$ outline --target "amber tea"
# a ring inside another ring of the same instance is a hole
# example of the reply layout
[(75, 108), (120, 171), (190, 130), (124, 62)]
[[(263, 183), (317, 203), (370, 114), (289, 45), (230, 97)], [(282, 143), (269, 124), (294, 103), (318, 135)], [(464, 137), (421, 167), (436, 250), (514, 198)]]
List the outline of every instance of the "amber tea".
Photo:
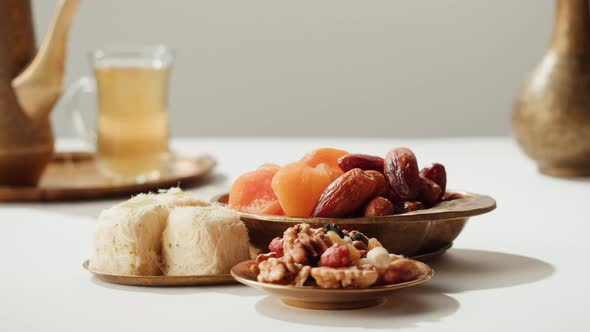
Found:
[[(167, 103), (168, 85), (172, 56), (170, 50), (164, 46), (122, 46), (94, 51), (91, 55), (95, 77), (79, 79), (65, 96), (69, 102), (75, 126), (79, 134), (96, 145), (99, 166), (102, 172), (116, 179), (133, 179), (139, 182), (159, 177), (168, 165), (170, 157), (168, 142), (169, 137)], [(91, 93), (97, 95), (98, 106), (96, 132), (88, 129), (77, 104), (80, 93)]]
[(168, 159), (168, 136), (167, 89), (169, 68), (156, 68), (145, 66), (126, 66), (109, 64), (94, 68), (97, 84), (99, 110), (97, 120), (97, 148), (100, 158), (101, 166), (107, 171), (123, 177), (144, 176), (150, 176), (158, 172), (165, 167)]

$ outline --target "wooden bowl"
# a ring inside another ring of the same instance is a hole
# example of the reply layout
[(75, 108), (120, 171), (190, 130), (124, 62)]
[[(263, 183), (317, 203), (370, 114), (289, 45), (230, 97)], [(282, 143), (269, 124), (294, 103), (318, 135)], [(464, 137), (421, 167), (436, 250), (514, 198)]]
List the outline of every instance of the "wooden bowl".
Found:
[(421, 274), (417, 279), (407, 282), (382, 286), (378, 286), (361, 289), (327, 289), (309, 286), (288, 286), (258, 282), (255, 274), (250, 271), (250, 265), (255, 264), (255, 260), (250, 260), (238, 264), (232, 268), (231, 275), (239, 282), (249, 286), (261, 289), (279, 297), (283, 303), (291, 306), (309, 309), (336, 310), (353, 309), (368, 307), (383, 303), (388, 295), (392, 292), (404, 288), (417, 285), (428, 280), (433, 276), (434, 272), (428, 265), (417, 261)]
[[(486, 213), (496, 208), (496, 203), (494, 199), (488, 196), (471, 193), (461, 192), (463, 198), (439, 203), (433, 208), (395, 215), (378, 217), (348, 218), (304, 218), (268, 215), (261, 215), (238, 212), (242, 220), (248, 228), (251, 246), (263, 251), (268, 251), (268, 245), (273, 238), (280, 236), (287, 228), (299, 223), (308, 223), (313, 227), (317, 228), (329, 223), (335, 223), (348, 230), (357, 230), (368, 236), (377, 238), (389, 252), (409, 256), (413, 256), (436, 251), (451, 244), (461, 232), (469, 217)], [(215, 198), (214, 201), (225, 204), (228, 200), (228, 193)]]

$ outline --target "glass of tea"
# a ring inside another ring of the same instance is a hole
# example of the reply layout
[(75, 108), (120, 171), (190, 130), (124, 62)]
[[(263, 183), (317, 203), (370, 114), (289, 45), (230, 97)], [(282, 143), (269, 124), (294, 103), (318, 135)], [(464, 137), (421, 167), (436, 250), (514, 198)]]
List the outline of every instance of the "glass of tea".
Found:
[[(168, 85), (173, 56), (171, 50), (165, 46), (115, 46), (91, 52), (91, 62), (94, 72), (94, 77), (84, 77), (75, 82), (68, 90), (64, 96), (65, 105), (72, 115), (74, 126), (79, 135), (96, 146), (99, 169), (106, 175), (115, 179), (142, 182), (158, 178), (163, 171), (168, 167), (171, 156), (168, 145), (169, 131), (167, 103), (168, 99)], [(88, 93), (96, 96), (98, 110), (96, 117), (96, 129), (91, 129), (84, 120), (80, 105), (80, 95)]]

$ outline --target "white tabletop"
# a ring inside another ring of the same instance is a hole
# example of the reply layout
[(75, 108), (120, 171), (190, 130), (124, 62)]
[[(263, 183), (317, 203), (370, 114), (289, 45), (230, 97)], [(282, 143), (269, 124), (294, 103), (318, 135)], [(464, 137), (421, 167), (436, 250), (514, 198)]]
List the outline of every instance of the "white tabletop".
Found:
[[(557, 179), (538, 175), (533, 163), (526, 158), (510, 138), (475, 138), (428, 140), (391, 139), (225, 139), (184, 139), (174, 141), (175, 150), (187, 153), (210, 153), (218, 159), (217, 182), (194, 190), (198, 196), (206, 199), (226, 189), (236, 176), (264, 162), (287, 163), (314, 147), (329, 146), (340, 147), (353, 152), (383, 154), (392, 147), (403, 145), (413, 148), (421, 164), (437, 161), (445, 164), (449, 174), (449, 187), (491, 195), (498, 201), (498, 209), (491, 213), (471, 219), (451, 250), (444, 257), (432, 262), (437, 274), (426, 284), (396, 293), (383, 306), (351, 311), (313, 311), (287, 307), (263, 292), (243, 286), (226, 286), (179, 288), (151, 288), (120, 286), (101, 282), (82, 269), (81, 264), (89, 256), (95, 219), (100, 210), (111, 205), (116, 201), (44, 204), (0, 204), (0, 331), (173, 331), (230, 330), (311, 331), (380, 329), (387, 330), (400, 328), (418, 331), (497, 331), (510, 330), (539, 331), (582, 331), (590, 320), (590, 297), (586, 256), (590, 252), (588, 207), (590, 200), (590, 181)], [(60, 149), (73, 147), (73, 142), (60, 142)]]

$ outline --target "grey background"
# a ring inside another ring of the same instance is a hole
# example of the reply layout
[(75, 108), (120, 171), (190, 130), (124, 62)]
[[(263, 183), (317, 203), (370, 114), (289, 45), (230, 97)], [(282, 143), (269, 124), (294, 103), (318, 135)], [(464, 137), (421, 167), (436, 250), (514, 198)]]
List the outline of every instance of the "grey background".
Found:
[[(90, 72), (86, 53), (91, 49), (115, 43), (166, 43), (176, 50), (177, 58), (171, 83), (170, 108), (172, 133), (177, 136), (347, 136), (420, 137), (482, 135), (505, 135), (510, 133), (510, 113), (513, 100), (525, 79), (548, 45), (553, 19), (553, 0), (421, 0), (407, 1), (385, 0), (249, 0), (245, 1), (133, 0), (83, 0), (71, 36), (67, 66), (67, 82)], [(45, 33), (57, 1), (33, 0), (39, 42)], [(60, 104), (52, 116), (58, 136), (74, 136), (70, 122)]]

